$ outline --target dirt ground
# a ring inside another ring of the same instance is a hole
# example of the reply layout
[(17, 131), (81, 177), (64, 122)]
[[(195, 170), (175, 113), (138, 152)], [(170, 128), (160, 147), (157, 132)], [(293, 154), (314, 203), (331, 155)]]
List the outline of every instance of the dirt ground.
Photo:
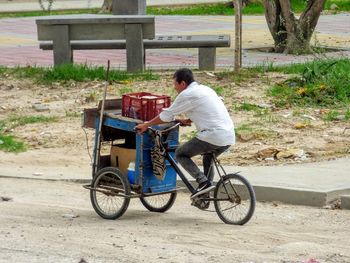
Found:
[[(238, 129), (237, 144), (221, 157), (223, 163), (235, 165), (271, 165), (301, 162), (314, 162), (350, 155), (350, 130), (346, 129), (350, 124), (343, 120), (328, 122), (322, 120), (330, 109), (300, 108), (277, 109), (266, 94), (266, 89), (274, 83), (284, 80), (287, 76), (274, 73), (268, 73), (251, 79), (238, 82), (225, 77), (219, 77), (214, 73), (199, 72), (195, 73), (197, 80), (216, 89), (223, 98)], [(12, 116), (37, 116), (41, 115), (57, 117), (57, 122), (21, 125), (11, 129), (9, 125), (12, 134), (25, 141), (28, 146), (28, 151), (16, 155), (0, 152), (1, 163), (19, 165), (18, 161), (40, 165), (67, 166), (84, 166), (90, 162), (87, 150), (87, 142), (91, 153), (93, 144), (94, 130), (87, 130), (87, 138), (81, 126), (81, 112), (86, 108), (96, 107), (97, 103), (102, 96), (103, 88), (103, 83), (96, 81), (79, 83), (79, 82), (54, 83), (50, 85), (40, 85), (25, 79), (2, 78), (0, 82), (0, 120), (5, 120)], [(160, 80), (116, 83), (111, 84), (108, 88), (108, 98), (118, 98), (124, 93), (132, 92), (149, 91), (154, 93), (171, 95), (173, 100), (176, 96), (172, 82), (172, 72), (160, 72)], [(193, 133), (194, 127), (181, 129), (181, 141), (187, 140)], [(253, 104), (255, 108), (250, 111), (239, 110), (243, 103)]]
[(265, 262), (304, 263), (328, 262), (341, 263), (350, 262), (349, 242), (350, 211), (286, 205), (278, 203), (258, 203), (253, 219), (244, 226), (224, 225), (214, 212), (204, 212), (190, 205), (189, 196), (185, 193), (179, 193), (174, 205), (168, 212), (159, 214), (150, 212), (144, 208), (139, 200), (133, 198), (126, 213), (117, 220), (104, 220), (95, 213), (90, 203), (89, 192), (76, 183), (56, 182), (10, 178), (1, 178), (0, 191), (2, 197), (13, 198), (9, 201), (0, 201), (0, 263), (17, 262), (89, 262), (124, 262), (131, 263), (136, 262)]

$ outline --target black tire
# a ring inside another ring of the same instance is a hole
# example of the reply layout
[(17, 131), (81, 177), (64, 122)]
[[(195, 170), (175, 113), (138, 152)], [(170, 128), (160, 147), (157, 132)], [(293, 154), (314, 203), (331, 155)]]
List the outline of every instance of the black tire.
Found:
[(238, 174), (228, 174), (219, 181), (216, 186), (214, 194), (214, 199), (220, 199), (218, 200), (214, 200), (215, 209), (220, 219), (226, 224), (243, 225), (248, 222), (251, 218), (254, 212), (256, 203), (255, 193), (253, 188), (247, 180), (243, 177)]
[(141, 202), (149, 211), (154, 212), (165, 212), (170, 209), (173, 205), (175, 201), (177, 194), (177, 192), (172, 192), (174, 193), (170, 193), (157, 195), (145, 197), (140, 197)]
[[(123, 174), (119, 169), (112, 167), (107, 167), (100, 170), (93, 179), (91, 187), (94, 188), (90, 192), (90, 197), (92, 205), (94, 209), (98, 215), (105, 219), (116, 219), (123, 215), (129, 206), (130, 198), (124, 197), (130, 195), (130, 185)], [(118, 196), (115, 194), (120, 194), (124, 196)]]

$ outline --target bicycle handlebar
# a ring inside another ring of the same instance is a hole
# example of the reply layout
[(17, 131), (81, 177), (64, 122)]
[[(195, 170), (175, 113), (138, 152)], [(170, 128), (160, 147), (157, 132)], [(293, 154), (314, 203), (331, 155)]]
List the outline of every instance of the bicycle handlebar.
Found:
[[(181, 125), (181, 122), (176, 121), (172, 122), (171, 122), (168, 124), (175, 123), (174, 125), (171, 125), (165, 128), (160, 130), (161, 129), (157, 129), (150, 127), (148, 127), (147, 130), (152, 132), (153, 134), (157, 134), (161, 135), (170, 131)], [(137, 132), (136, 126), (133, 130), (136, 132)]]
[(175, 124), (165, 128), (166, 129), (158, 130), (160, 129), (155, 129), (151, 127), (148, 127), (148, 130), (152, 131), (153, 133), (157, 133), (161, 135), (170, 131), (174, 129), (179, 126), (180, 126), (181, 123), (179, 122), (175, 122)]

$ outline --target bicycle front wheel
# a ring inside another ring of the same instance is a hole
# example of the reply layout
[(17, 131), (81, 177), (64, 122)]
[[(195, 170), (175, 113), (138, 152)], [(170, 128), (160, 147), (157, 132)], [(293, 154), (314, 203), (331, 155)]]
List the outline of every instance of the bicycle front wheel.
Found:
[(214, 201), (215, 209), (220, 219), (226, 224), (243, 225), (248, 222), (251, 218), (254, 212), (256, 203), (255, 193), (253, 188), (247, 180), (243, 177), (237, 174), (229, 174), (225, 176), (217, 183), (214, 194)]
[(130, 195), (130, 186), (128, 182), (123, 174), (119, 169), (112, 167), (107, 167), (102, 169), (97, 173), (92, 182), (92, 188), (90, 191), (90, 198), (94, 209), (102, 218), (107, 219), (116, 219), (124, 214), (129, 205), (130, 199), (127, 195)]
[(154, 212), (164, 212), (170, 209), (174, 203), (177, 195), (177, 191), (173, 193), (169, 193), (151, 196), (148, 196), (140, 197), (141, 204), (142, 203), (149, 211)]

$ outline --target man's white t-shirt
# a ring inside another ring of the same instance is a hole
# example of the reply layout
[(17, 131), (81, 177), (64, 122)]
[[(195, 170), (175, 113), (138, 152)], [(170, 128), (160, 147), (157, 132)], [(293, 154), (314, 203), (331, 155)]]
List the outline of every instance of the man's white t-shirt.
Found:
[(180, 114), (185, 113), (190, 120), (194, 123), (198, 132), (196, 137), (201, 140), (219, 146), (233, 145), (235, 141), (234, 125), (225, 106), (214, 90), (204, 85), (200, 85), (196, 82), (192, 82), (186, 89), (179, 93), (172, 105), (168, 108), (164, 109), (160, 114), (160, 119), (165, 122), (169, 122), (174, 120), (175, 116)]

